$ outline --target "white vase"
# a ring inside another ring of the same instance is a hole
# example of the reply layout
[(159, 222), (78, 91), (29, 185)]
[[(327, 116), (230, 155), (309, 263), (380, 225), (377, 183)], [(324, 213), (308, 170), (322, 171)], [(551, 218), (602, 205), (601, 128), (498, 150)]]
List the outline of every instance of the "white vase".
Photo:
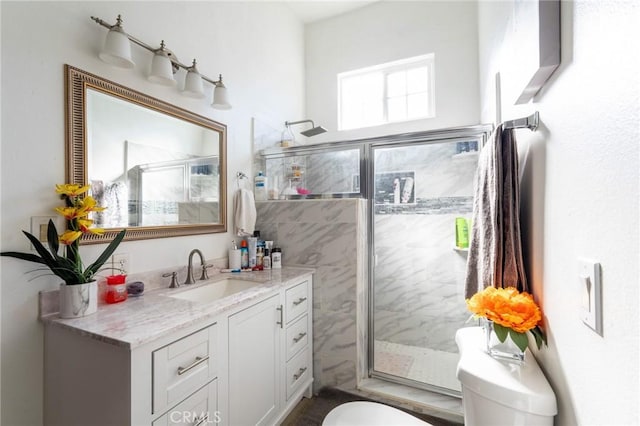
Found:
[(64, 284), (60, 284), (59, 301), (59, 313), (61, 318), (76, 318), (86, 316), (97, 312), (97, 305), (98, 293), (96, 280), (88, 283), (71, 285)]

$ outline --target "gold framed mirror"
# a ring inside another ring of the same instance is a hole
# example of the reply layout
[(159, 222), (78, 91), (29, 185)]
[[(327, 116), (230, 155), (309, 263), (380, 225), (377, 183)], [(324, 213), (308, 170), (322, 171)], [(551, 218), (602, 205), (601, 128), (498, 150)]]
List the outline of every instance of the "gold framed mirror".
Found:
[(86, 234), (81, 241), (86, 244), (109, 242), (123, 227), (128, 229), (125, 240), (134, 240), (226, 232), (226, 125), (220, 123), (65, 64), (66, 116), (66, 183), (91, 185), (90, 193), (105, 210), (92, 216), (95, 226), (106, 229), (104, 235)]

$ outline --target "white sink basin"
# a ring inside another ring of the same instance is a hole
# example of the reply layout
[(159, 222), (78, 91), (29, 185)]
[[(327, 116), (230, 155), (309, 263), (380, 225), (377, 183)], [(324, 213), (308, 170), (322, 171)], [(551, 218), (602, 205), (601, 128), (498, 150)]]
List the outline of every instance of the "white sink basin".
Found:
[(225, 280), (218, 281), (199, 287), (173, 294), (167, 295), (170, 297), (191, 301), (193, 302), (208, 303), (227, 297), (234, 294), (251, 288), (261, 284), (260, 282), (248, 281), (237, 279), (223, 279)]

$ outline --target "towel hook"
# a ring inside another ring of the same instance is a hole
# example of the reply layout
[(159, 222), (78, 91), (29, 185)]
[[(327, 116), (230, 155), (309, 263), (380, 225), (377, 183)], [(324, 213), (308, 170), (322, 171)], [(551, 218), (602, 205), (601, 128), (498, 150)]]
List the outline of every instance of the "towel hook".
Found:
[(237, 188), (240, 189), (240, 185), (241, 179), (246, 179), (248, 178), (246, 174), (240, 171), (236, 173)]

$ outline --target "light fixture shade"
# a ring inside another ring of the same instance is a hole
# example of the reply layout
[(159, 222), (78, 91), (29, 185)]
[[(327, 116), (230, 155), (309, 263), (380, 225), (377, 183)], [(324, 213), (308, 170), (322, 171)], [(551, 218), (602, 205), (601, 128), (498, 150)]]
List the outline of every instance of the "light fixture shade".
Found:
[(188, 71), (185, 80), (184, 90), (182, 92), (183, 95), (194, 98), (201, 98), (205, 97), (202, 78), (200, 74), (196, 68), (196, 62), (194, 59), (193, 65)]
[(120, 27), (114, 25), (107, 34), (103, 48), (99, 55), (100, 59), (107, 63), (123, 68), (133, 68), (135, 64), (132, 60), (130, 42), (128, 37)]
[(212, 107), (216, 109), (223, 110), (227, 110), (232, 108), (231, 104), (229, 104), (227, 96), (227, 90), (224, 85), (220, 84), (215, 86), (213, 93), (213, 100)]
[(173, 67), (171, 61), (165, 52), (159, 49), (154, 55), (151, 65), (151, 69), (148, 78), (149, 81), (167, 86), (174, 86), (176, 83), (173, 73)]

